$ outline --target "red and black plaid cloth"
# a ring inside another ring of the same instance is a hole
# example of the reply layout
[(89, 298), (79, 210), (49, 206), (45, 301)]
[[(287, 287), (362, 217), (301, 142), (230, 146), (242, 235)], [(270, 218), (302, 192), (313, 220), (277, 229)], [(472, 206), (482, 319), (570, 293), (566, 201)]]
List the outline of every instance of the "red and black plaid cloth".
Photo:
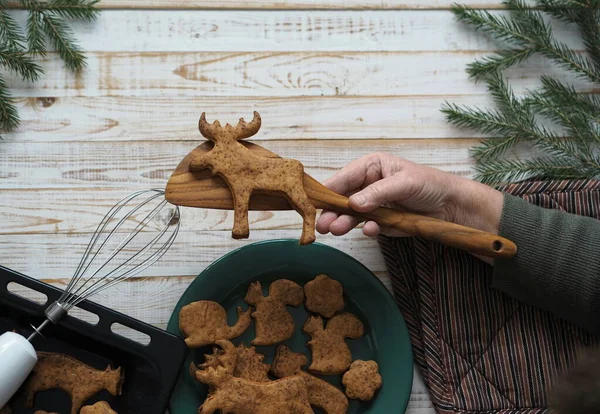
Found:
[[(417, 238), (396, 238), (380, 237), (380, 244), (392, 282), (394, 294), (409, 328), (416, 362), (438, 413), (499, 414), (549, 413), (546, 395), (554, 379), (572, 365), (581, 349), (600, 344), (600, 339), (575, 326), (548, 313), (523, 304), (490, 287), (492, 268), (464, 252)], [(600, 219), (600, 181), (530, 182), (506, 186), (500, 190), (522, 198), (536, 205)]]

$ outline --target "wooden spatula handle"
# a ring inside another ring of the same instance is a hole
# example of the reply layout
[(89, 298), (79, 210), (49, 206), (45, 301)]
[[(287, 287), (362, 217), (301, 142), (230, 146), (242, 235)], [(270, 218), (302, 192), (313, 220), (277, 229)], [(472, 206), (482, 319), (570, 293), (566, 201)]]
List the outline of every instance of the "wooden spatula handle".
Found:
[(506, 258), (514, 256), (517, 251), (516, 245), (511, 241), (497, 235), (449, 222), (416, 214), (403, 212), (388, 208), (382, 207), (367, 213), (358, 213), (349, 206), (349, 198), (326, 191), (313, 191), (307, 190), (311, 199), (319, 201), (315, 203), (319, 208), (330, 209), (334, 211), (353, 215), (362, 219), (374, 221), (380, 225), (388, 227), (410, 235), (417, 236), (449, 246), (464, 250), (471, 253), (490, 258)]

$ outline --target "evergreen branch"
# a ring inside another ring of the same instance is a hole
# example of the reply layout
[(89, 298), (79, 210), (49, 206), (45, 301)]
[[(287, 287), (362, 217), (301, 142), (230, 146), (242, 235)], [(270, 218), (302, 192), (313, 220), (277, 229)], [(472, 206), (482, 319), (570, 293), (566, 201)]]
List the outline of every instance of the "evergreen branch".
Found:
[(0, 129), (4, 132), (12, 131), (18, 127), (19, 121), (18, 111), (14, 103), (13, 99), (5, 82), (3, 77), (0, 74)]
[(535, 43), (534, 40), (527, 37), (527, 29), (503, 16), (496, 16), (485, 10), (476, 10), (467, 6), (459, 5), (461, 6), (453, 6), (452, 11), (459, 20), (472, 26), (479, 30), (505, 41), (514, 43), (522, 47), (528, 47)]
[(9, 50), (0, 50), (0, 64), (6, 67), (12, 71), (19, 74), (24, 80), (33, 81), (37, 80), (42, 72), (42, 68), (31, 59), (25, 52)]
[(99, 10), (94, 7), (100, 0), (53, 0), (48, 2), (39, 3), (39, 9), (46, 11), (52, 12), (64, 18), (79, 19), (86, 21), (92, 21), (96, 19), (99, 14)]
[(600, 81), (600, 74), (589, 64), (588, 60), (568, 48), (564, 43), (557, 41), (553, 38), (551, 27), (544, 21), (540, 12), (533, 10), (521, 0), (508, 0), (507, 5), (513, 11), (512, 15), (514, 20), (519, 23), (520, 26), (525, 28), (528, 38), (532, 40), (531, 46), (537, 48), (541, 54), (557, 63), (559, 65), (587, 77), (595, 82)]
[(472, 155), (478, 163), (493, 159), (503, 155), (518, 142), (519, 138), (517, 134), (513, 134), (504, 138), (490, 139), (481, 142), (479, 146), (472, 147), (470, 151)]
[(484, 110), (477, 108), (471, 108), (446, 102), (440, 111), (445, 114), (448, 122), (459, 127), (464, 127), (481, 131), (483, 134), (487, 134), (495, 136), (505, 136), (515, 133), (515, 126), (511, 121), (506, 119), (500, 112), (493, 110)]
[(27, 39), (30, 53), (35, 56), (35, 55), (46, 56), (46, 51), (45, 36), (43, 30), (43, 16), (38, 10), (30, 10), (29, 13), (26, 25), (27, 29)]
[(76, 44), (71, 31), (61, 19), (44, 13), (43, 17), (44, 25), (44, 29), (52, 44), (56, 49), (64, 62), (67, 68), (75, 72), (81, 70), (85, 65), (85, 58), (82, 51)]
[(591, 175), (596, 176), (600, 176), (600, 169), (595, 171), (581, 168), (579, 164), (572, 162), (559, 162), (553, 159), (544, 157), (535, 157), (524, 160), (504, 160), (492, 162), (484, 165), (479, 165), (475, 167), (476, 173), (475, 178), (486, 184), (493, 185), (508, 182), (512, 182), (530, 178), (547, 179), (578, 179), (589, 178)]
[(5, 11), (6, 5), (3, 0), (0, 3), (0, 41), (1, 47), (12, 50), (23, 50), (24, 48), (25, 39), (19, 27), (14, 19)]
[(596, 95), (578, 92), (571, 86), (564, 84), (555, 78), (543, 74), (541, 78), (543, 94), (550, 100), (571, 114), (582, 116), (596, 122), (600, 122), (600, 99)]
[(468, 65), (467, 68), (467, 72), (472, 78), (479, 79), (483, 78), (495, 72), (502, 71), (522, 62), (530, 57), (535, 53), (535, 49), (531, 48), (522, 48), (518, 49), (509, 49), (497, 51), (494, 55), (487, 56)]

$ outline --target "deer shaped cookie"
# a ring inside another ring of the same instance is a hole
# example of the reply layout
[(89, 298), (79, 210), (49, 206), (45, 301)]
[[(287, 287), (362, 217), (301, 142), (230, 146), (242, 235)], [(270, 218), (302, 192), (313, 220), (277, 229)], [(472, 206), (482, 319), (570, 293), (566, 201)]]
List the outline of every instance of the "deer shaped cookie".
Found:
[(124, 377), (121, 367), (113, 370), (110, 366), (103, 370), (97, 370), (71, 357), (66, 355), (43, 352), (38, 352), (38, 362), (26, 385), (26, 400), (25, 404), (28, 409), (33, 407), (36, 393), (56, 388), (64, 390), (70, 394), (72, 403), (71, 414), (77, 414), (88, 399), (103, 390), (107, 390), (113, 396), (120, 395)]
[(205, 113), (202, 113), (199, 123), (199, 130), (204, 137), (214, 143), (214, 147), (208, 152), (197, 155), (190, 162), (189, 167), (190, 171), (200, 171), (209, 167), (213, 175), (218, 175), (226, 182), (232, 195), (234, 207), (234, 222), (231, 236), (236, 239), (249, 238), (248, 212), (250, 199), (253, 193), (260, 193), (284, 196), (291, 205), (303, 218), (303, 228), (299, 244), (311, 244), (315, 239), (315, 225), (316, 209), (305, 193), (303, 181), (304, 177), (304, 167), (299, 161), (281, 158), (270, 158), (257, 155), (238, 141), (258, 133), (261, 125), (260, 115), (255, 111), (253, 120), (247, 124), (242, 117), (234, 128), (229, 123), (222, 127), (218, 120), (210, 124), (206, 121)]
[(225, 357), (220, 359), (223, 365), (208, 368), (196, 367), (192, 362), (190, 369), (191, 376), (202, 383), (209, 385), (212, 391), (199, 409), (198, 414), (212, 414), (218, 411), (225, 413), (246, 413), (277, 414), (281, 413), (294, 414), (314, 414), (308, 399), (308, 393), (305, 381), (299, 376), (293, 376), (269, 382), (256, 382), (236, 377), (233, 374), (237, 360), (237, 349), (230, 341), (220, 340), (216, 343), (223, 349)]
[(299, 306), (303, 303), (304, 297), (304, 292), (301, 286), (290, 280), (284, 279), (280, 279), (273, 282), (269, 287), (269, 296), (263, 297), (262, 288), (260, 282), (255, 282), (251, 284), (246, 296), (245, 301), (257, 309), (251, 314), (255, 321), (255, 327), (256, 335), (255, 339), (251, 341), (251, 345), (273, 345), (285, 341), (293, 336), (295, 329), (295, 324), (293, 318), (286, 308), (286, 305)]
[(305, 323), (302, 330), (313, 338), (307, 344), (312, 352), (312, 362), (308, 369), (311, 372), (325, 375), (340, 374), (346, 371), (352, 362), (352, 357), (351, 352), (345, 340), (346, 338), (357, 339), (363, 336), (364, 332), (364, 327), (361, 321), (355, 316), (349, 313), (341, 313), (328, 320), (326, 328), (323, 328), (323, 319), (319, 316), (311, 316)]
[(349, 404), (348, 399), (342, 391), (329, 383), (302, 370), (302, 367), (309, 363), (307, 358), (304, 354), (293, 352), (286, 345), (281, 345), (277, 348), (271, 369), (271, 373), (278, 378), (283, 378), (295, 375), (301, 376), (305, 381), (308, 388), (308, 396), (310, 404), (322, 410), (326, 414), (346, 414)]

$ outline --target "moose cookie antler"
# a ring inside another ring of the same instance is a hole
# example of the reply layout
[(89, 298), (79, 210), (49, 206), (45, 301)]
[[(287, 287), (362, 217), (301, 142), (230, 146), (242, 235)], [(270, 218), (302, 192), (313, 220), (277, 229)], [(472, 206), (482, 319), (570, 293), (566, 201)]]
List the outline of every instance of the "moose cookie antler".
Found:
[(293, 376), (267, 382), (256, 382), (237, 377), (233, 375), (237, 361), (237, 351), (235, 346), (227, 340), (220, 340), (216, 343), (223, 349), (225, 357), (220, 359), (221, 365), (214, 367), (195, 366), (192, 362), (190, 372), (193, 378), (202, 383), (209, 385), (212, 391), (199, 409), (198, 414), (212, 414), (219, 410), (224, 413), (250, 413), (273, 414), (285, 413), (290, 414), (313, 414), (308, 397), (308, 391), (305, 381), (299, 376)]
[(305, 193), (303, 184), (304, 172), (303, 166), (299, 161), (281, 158), (268, 158), (251, 151), (238, 141), (258, 133), (261, 125), (260, 115), (255, 111), (253, 120), (247, 124), (241, 117), (236, 127), (226, 124), (223, 128), (217, 120), (209, 125), (203, 112), (199, 122), (199, 130), (203, 136), (214, 143), (214, 147), (208, 152), (199, 154), (192, 158), (189, 165), (190, 171), (199, 171), (209, 168), (213, 174), (221, 177), (227, 184), (232, 194), (234, 206), (234, 223), (232, 233), (233, 238), (240, 239), (249, 237), (248, 213), (250, 200), (253, 193), (261, 193), (282, 195), (303, 218), (303, 226), (300, 244), (311, 244), (315, 239), (315, 225), (316, 209)]

